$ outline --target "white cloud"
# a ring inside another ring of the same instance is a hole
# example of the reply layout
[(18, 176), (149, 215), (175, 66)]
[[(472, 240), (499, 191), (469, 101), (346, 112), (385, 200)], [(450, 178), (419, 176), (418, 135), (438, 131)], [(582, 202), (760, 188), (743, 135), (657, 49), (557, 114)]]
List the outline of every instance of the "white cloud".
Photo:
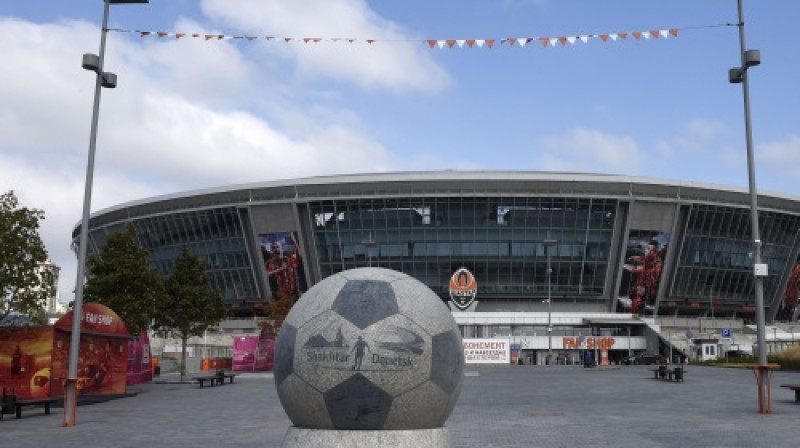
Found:
[(576, 128), (559, 135), (544, 136), (540, 140), (540, 146), (544, 152), (537, 157), (537, 167), (542, 170), (565, 171), (606, 172), (622, 174), (635, 173), (641, 169), (645, 160), (645, 156), (631, 136), (616, 136), (596, 130), (581, 128)]
[(755, 149), (759, 164), (763, 163), (763, 167), (769, 171), (785, 177), (789, 181), (797, 185), (797, 173), (800, 166), (800, 136), (789, 136), (785, 141), (770, 142), (758, 145)]
[[(235, 183), (324, 174), (390, 170), (396, 159), (363, 129), (359, 117), (347, 110), (338, 110), (334, 100), (318, 105), (313, 101), (285, 103), (289, 95), (262, 96), (269, 92), (288, 91), (277, 71), (242, 54), (243, 47), (230, 42), (158, 42), (129, 34), (109, 33), (105, 69), (119, 75), (118, 89), (103, 89), (92, 205), (93, 211), (135, 199), (189, 189)], [(80, 21), (65, 21), (54, 24), (38, 24), (4, 17), (0, 22), (4, 68), (0, 72), (0, 133), (0, 191), (15, 190), (24, 205), (44, 209), (46, 218), (40, 231), (53, 261), (62, 267), (60, 286), (63, 300), (71, 300), (75, 281), (76, 257), (70, 252), (71, 231), (81, 216), (95, 74), (80, 69), (81, 54), (95, 51), (100, 33), (96, 26)], [(293, 120), (276, 120), (252, 111), (292, 111)], [(358, 70), (376, 71), (360, 60), (350, 73), (357, 78)], [(419, 65), (412, 51), (399, 63)], [(421, 88), (402, 80), (400, 86)], [(181, 26), (194, 27), (194, 22), (182, 21)], [(380, 86), (391, 87), (389, 80)]]
[[(370, 88), (394, 90), (398, 92), (411, 91), (436, 92), (451, 83), (448, 74), (428, 56), (429, 50), (417, 40), (410, 43), (409, 39), (419, 39), (395, 23), (378, 16), (363, 0), (275, 0), (268, 2), (257, 2), (246, 0), (204, 0), (200, 5), (209, 18), (250, 33), (291, 38), (352, 38), (360, 41), (352, 43), (332, 43), (328, 42), (308, 43), (286, 43), (281, 39), (270, 41), (264, 47), (269, 53), (281, 55), (295, 63), (298, 74), (306, 79), (329, 78)], [(364, 39), (377, 39), (381, 42), (366, 44)]]

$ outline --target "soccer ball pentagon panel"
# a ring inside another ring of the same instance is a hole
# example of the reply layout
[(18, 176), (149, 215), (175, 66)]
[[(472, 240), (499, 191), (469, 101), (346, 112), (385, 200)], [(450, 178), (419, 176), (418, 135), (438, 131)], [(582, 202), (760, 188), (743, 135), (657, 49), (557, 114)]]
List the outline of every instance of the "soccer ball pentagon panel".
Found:
[(276, 343), (274, 377), (280, 401), (295, 426), (301, 428), (355, 430), (400, 430), (437, 428), (442, 426), (455, 405), (462, 384), (464, 363), (462, 342), (457, 326), (449, 310), (436, 294), (422, 283), (403, 273), (380, 268), (361, 268), (342, 272), (325, 279), (307, 291), (291, 310), (282, 326)]

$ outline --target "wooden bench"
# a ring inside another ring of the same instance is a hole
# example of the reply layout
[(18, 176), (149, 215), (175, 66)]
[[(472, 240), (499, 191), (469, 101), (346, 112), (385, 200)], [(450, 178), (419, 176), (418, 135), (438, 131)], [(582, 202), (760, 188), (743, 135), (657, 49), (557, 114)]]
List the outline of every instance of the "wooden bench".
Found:
[[(14, 408), (15, 417), (18, 419), (22, 418), (22, 408), (28, 406), (36, 406), (43, 405), (44, 409), (44, 414), (49, 416), (50, 412), (50, 404), (59, 400), (55, 398), (44, 398), (42, 399), (30, 399), (14, 400), (6, 404), (8, 406), (13, 406)], [(3, 412), (0, 411), (0, 420), (4, 419), (3, 418)]]
[(795, 395), (795, 402), (796, 402), (800, 403), (800, 384), (782, 384), (781, 387), (790, 389), (794, 391)]

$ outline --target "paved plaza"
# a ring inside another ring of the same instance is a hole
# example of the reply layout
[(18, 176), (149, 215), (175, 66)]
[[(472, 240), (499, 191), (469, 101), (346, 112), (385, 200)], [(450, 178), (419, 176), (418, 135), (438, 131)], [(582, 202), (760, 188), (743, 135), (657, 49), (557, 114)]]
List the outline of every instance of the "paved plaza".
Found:
[[(447, 424), (456, 447), (638, 447), (796, 447), (799, 439), (800, 404), (795, 404), (793, 391), (777, 387), (786, 382), (800, 383), (800, 372), (776, 371), (773, 378), (771, 415), (758, 414), (757, 390), (753, 373), (746, 369), (688, 366), (685, 384), (655, 380), (646, 365), (590, 369), (572, 366), (467, 366), (460, 399)], [(271, 373), (243, 373), (233, 385), (200, 388), (190, 384), (148, 384), (129, 387), (136, 396), (78, 407), (76, 427), (60, 427), (64, 411), (57, 407), (48, 417), (39, 409), (26, 408), (20, 421), (10, 416), (0, 423), (0, 446), (17, 448), (122, 447), (279, 447), (290, 422), (279, 404)], [(160, 380), (176, 379), (170, 375), (163, 375)]]

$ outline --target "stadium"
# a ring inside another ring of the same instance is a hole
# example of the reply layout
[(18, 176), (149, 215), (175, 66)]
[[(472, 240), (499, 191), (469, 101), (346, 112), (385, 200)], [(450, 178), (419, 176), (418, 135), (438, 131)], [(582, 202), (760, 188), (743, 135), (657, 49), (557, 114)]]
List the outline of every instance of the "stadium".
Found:
[[(205, 261), (215, 287), (223, 293), (232, 317), (260, 317), (265, 304), (281, 291), (294, 297), (328, 276), (352, 268), (370, 266), (399, 270), (421, 281), (449, 303), (464, 338), (508, 338), (513, 356), (531, 363), (553, 362), (576, 363), (585, 349), (607, 348), (610, 362), (642, 350), (664, 353), (668, 350), (699, 356), (701, 341), (715, 340), (716, 350), (752, 347), (755, 310), (749, 192), (741, 189), (699, 183), (604, 174), (494, 171), (437, 171), (330, 176), (263, 182), (178, 193), (130, 202), (94, 213), (90, 219), (89, 252), (98, 252), (109, 234), (132, 224), (153, 265), (164, 276), (184, 244)], [(760, 192), (758, 202), (763, 262), (769, 267), (764, 282), (765, 312), (775, 350), (800, 311), (800, 197)], [(722, 328), (736, 336), (720, 339)], [(75, 248), (81, 229), (72, 231)]]

